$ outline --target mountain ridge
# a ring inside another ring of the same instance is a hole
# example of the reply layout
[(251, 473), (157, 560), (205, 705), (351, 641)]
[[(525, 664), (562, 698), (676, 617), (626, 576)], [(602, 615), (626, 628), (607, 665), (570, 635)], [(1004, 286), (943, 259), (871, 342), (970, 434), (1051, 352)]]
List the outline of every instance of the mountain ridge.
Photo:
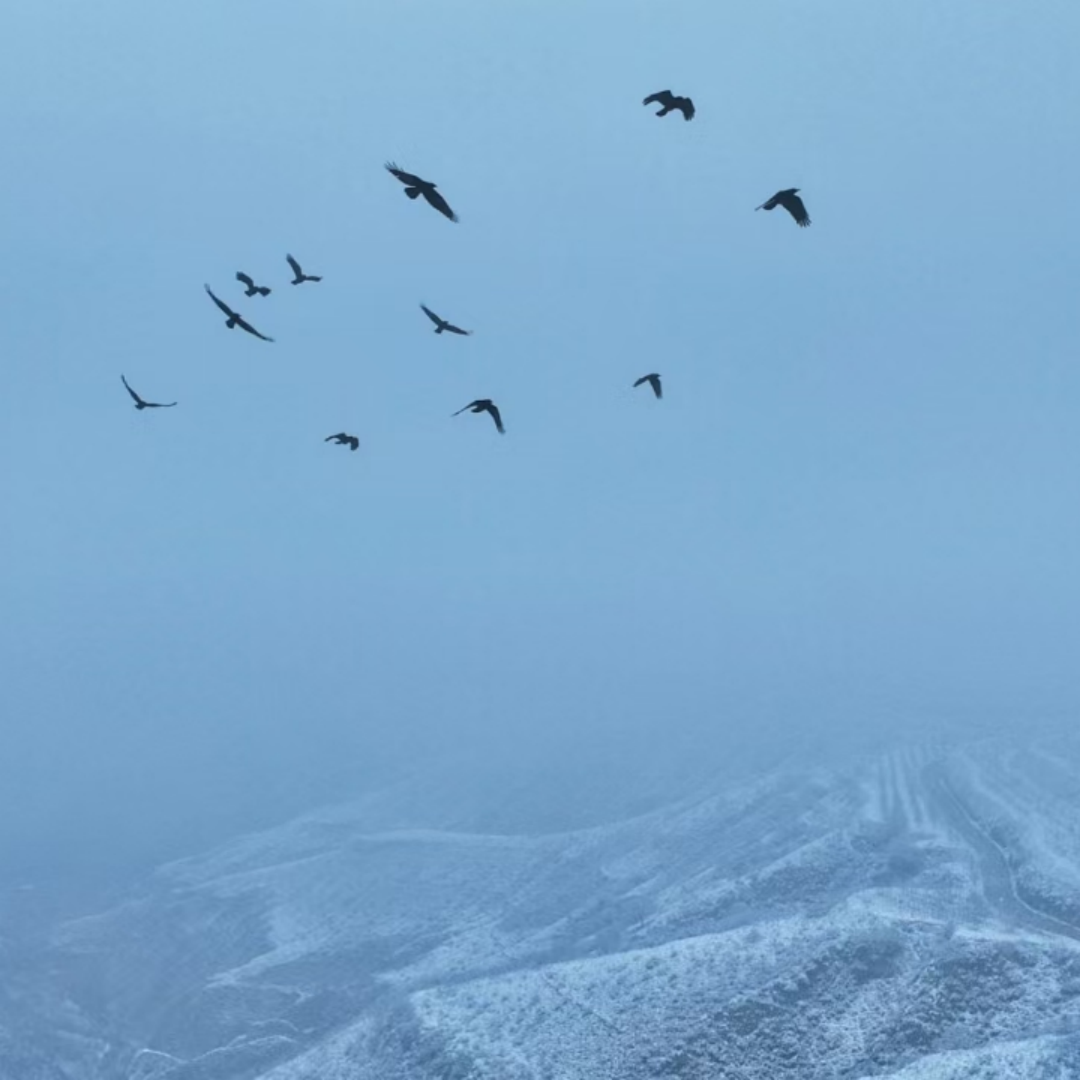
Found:
[[(1080, 1064), (1080, 922), (1067, 902), (1080, 850), (1080, 772), (1072, 771), (1069, 739), (1024, 746), (996, 740), (959, 747), (903, 746), (836, 766), (786, 764), (737, 781), (703, 781), (690, 793), (576, 828), (511, 832), (481, 831), (499, 820), (497, 800), (508, 786), (542, 804), (544, 777), (502, 777), (467, 815), (449, 796), (440, 804), (434, 775), (394, 786), (163, 866), (117, 907), (63, 923), (15, 972), (34, 1009), (0, 1002), (0, 1072), (50, 1080), (349, 1080), (359, 1077), (564, 1078), (864, 1078), (1053, 1076)], [(59, 1071), (10, 1072), (47, 1052)], [(1047, 761), (1055, 771), (1052, 786), (1038, 781)], [(17, 1028), (35, 1033), (16, 1044), (7, 1036)]]

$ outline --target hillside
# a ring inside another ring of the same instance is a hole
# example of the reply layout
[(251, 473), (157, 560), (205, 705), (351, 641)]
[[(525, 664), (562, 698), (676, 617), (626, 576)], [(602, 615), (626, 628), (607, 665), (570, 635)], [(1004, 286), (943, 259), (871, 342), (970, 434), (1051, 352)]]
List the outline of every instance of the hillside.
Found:
[[(521, 773), (473, 786), (473, 803), (463, 803), (440, 773), (420, 773), (348, 805), (326, 809), (161, 869), (114, 908), (58, 925), (43, 944), (4, 939), (5, 981), (0, 1004), (0, 1074), (30, 1080), (393, 1080), (400, 1078), (761, 1080), (884, 1076), (902, 1080), (1065, 1076), (1080, 1070), (1080, 779), (1069, 744), (1047, 741), (1024, 747), (1002, 744), (896, 750), (835, 768), (787, 766), (740, 781), (699, 779), (692, 794), (633, 813), (581, 813), (594, 822), (574, 828), (529, 828), (529, 807), (550, 806), (552, 778)], [(576, 788), (570, 784), (557, 800), (568, 821)]]

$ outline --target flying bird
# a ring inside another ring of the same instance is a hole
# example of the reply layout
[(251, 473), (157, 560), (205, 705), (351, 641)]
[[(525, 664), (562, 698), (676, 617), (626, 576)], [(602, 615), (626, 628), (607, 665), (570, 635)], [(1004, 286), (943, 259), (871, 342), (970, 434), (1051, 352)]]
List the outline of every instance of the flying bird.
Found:
[(204, 284), (204, 288), (219, 309), (227, 315), (226, 326), (231, 329), (238, 326), (247, 332), (265, 341), (271, 342), (275, 340), (260, 333), (237, 313), (215, 295), (208, 285)]
[(321, 276), (310, 275), (304, 274), (299, 264), (291, 255), (287, 255), (286, 258), (295, 275), (294, 279), (290, 284), (298, 285), (306, 281), (318, 282), (322, 280)]
[(469, 336), (473, 332), (464, 330), (454, 325), (443, 319), (421, 303), (420, 306), (425, 313), (436, 325), (435, 333), (440, 334), (446, 331), (455, 334)]
[(474, 413), (488, 412), (494, 421), (497, 429), (500, 434), (505, 434), (505, 430), (502, 423), (500, 412), (491, 399), (477, 399), (451, 415), (456, 416), (465, 411), (470, 410)]
[(342, 432), (328, 437), (323, 441), (328, 442), (333, 441), (339, 445), (349, 445), (352, 451), (356, 451), (359, 446), (359, 441), (358, 437)]
[(176, 406), (177, 402), (167, 403), (168, 404), (149, 402), (143, 399), (133, 390), (127, 382), (125, 377), (122, 373), (121, 378), (123, 383), (129, 394), (135, 402), (135, 407), (139, 410), (147, 408), (170, 407)]
[(437, 185), (399, 169), (393, 161), (384, 165), (389, 172), (406, 185), (405, 194), (412, 200), (422, 195), (429, 204), (453, 222), (458, 222), (458, 218), (442, 195), (437, 189)]
[(657, 399), (662, 398), (662, 388), (659, 374), (655, 373), (651, 373), (639, 378), (633, 383), (633, 387), (635, 388), (647, 382), (649, 383)]
[(659, 103), (662, 107), (655, 115), (659, 117), (663, 117), (673, 110), (680, 110), (683, 114), (686, 121), (692, 120), (696, 111), (692, 101), (689, 97), (675, 95), (669, 90), (664, 90), (646, 97), (643, 101), (643, 105), (648, 105), (654, 103)]
[(780, 191), (756, 209), (770, 211), (779, 205), (786, 209), (801, 227), (806, 227), (811, 224), (811, 220), (807, 213), (804, 203), (797, 193), (801, 189), (793, 188)]
[(253, 279), (248, 275), (242, 272), (237, 272), (236, 279), (246, 286), (245, 295), (249, 297), (256, 295), (266, 296), (270, 294), (271, 290), (269, 287), (255, 285)]

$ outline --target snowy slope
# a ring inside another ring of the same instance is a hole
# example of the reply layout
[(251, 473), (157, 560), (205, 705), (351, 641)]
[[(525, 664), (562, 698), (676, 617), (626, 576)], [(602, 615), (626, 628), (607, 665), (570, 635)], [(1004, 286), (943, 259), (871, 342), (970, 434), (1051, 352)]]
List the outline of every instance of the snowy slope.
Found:
[(1058, 742), (1027, 746), (990, 743), (954, 749), (907, 747), (831, 769), (785, 767), (758, 776), (697, 782), (688, 796), (613, 803), (600, 813), (591, 789), (573, 827), (573, 786), (563, 786), (553, 815), (551, 776), (499, 775), (466, 806), (430, 772), (162, 869), (116, 908), (57, 926), (46, 949), (11, 960), (7, 997), (0, 997), (0, 1076), (76, 1080), (320, 1080), (467, 1077), (473, 1080), (838, 1077), (1027, 1077), (1080, 1075), (1080, 992), (1080, 916), (1074, 910), (1080, 853), (1080, 776), (1068, 745)]

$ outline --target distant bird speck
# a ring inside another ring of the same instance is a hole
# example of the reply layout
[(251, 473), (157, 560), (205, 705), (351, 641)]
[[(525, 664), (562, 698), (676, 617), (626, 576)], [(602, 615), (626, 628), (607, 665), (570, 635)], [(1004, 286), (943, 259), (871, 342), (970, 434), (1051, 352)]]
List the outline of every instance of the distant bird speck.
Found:
[(458, 222), (458, 218), (437, 188), (436, 184), (424, 180), (413, 174), (408, 173), (398, 168), (395, 163), (390, 162), (385, 165), (387, 170), (406, 186), (405, 193), (410, 199), (415, 199), (422, 195), (429, 204), (453, 222)]
[(178, 402), (166, 403), (157, 403), (146, 401), (131, 388), (123, 374), (122, 373), (121, 378), (127, 391), (134, 401), (136, 409), (174, 407)]
[(808, 227), (811, 222), (803, 202), (797, 194), (801, 189), (794, 188), (781, 190), (764, 203), (754, 209), (770, 211), (779, 205), (786, 209), (801, 227)]
[(317, 282), (322, 280), (321, 276), (304, 274), (299, 264), (291, 255), (287, 255), (286, 258), (295, 275), (290, 284), (298, 285), (306, 281)]
[(250, 275), (238, 271), (235, 278), (246, 286), (245, 295), (249, 297), (256, 295), (267, 296), (272, 291), (270, 287), (260, 286), (256, 286)]
[(477, 399), (461, 409), (457, 410), (452, 416), (456, 416), (468, 410), (472, 411), (473, 413), (488, 412), (491, 416), (499, 433), (505, 435), (505, 430), (501, 420), (500, 412), (491, 399)]
[(681, 111), (686, 121), (692, 120), (696, 111), (692, 101), (689, 97), (675, 95), (669, 90), (664, 90), (647, 96), (643, 101), (643, 105), (648, 105), (654, 103), (659, 103), (662, 107), (655, 115), (659, 117), (663, 117), (673, 110)]
[(649, 383), (657, 399), (662, 398), (662, 388), (659, 374), (655, 373), (651, 373), (639, 378), (633, 383), (633, 387), (635, 388), (647, 382)]
[(443, 319), (421, 303), (420, 306), (425, 313), (436, 325), (435, 333), (440, 334), (446, 331), (455, 334), (467, 336), (471, 335), (473, 331), (467, 331), (456, 326)]
[(237, 326), (256, 337), (272, 343), (274, 339), (263, 335), (215, 295), (207, 284), (204, 285), (205, 290), (218, 307), (227, 317), (226, 326), (231, 329)]
[(328, 442), (333, 441), (340, 445), (349, 445), (352, 451), (356, 451), (359, 446), (359, 439), (355, 436), (342, 432), (328, 437), (323, 441)]

